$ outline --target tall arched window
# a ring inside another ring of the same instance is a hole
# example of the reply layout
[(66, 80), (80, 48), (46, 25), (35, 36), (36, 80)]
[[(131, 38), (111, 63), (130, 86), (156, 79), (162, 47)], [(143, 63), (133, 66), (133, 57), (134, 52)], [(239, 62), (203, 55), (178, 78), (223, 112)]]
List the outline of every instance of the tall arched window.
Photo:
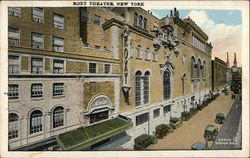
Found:
[(166, 100), (170, 99), (171, 89), (171, 81), (170, 80), (171, 74), (169, 70), (167, 70), (164, 72), (163, 79), (163, 88), (164, 100)]
[(135, 81), (136, 79), (135, 88), (135, 94), (136, 92), (135, 96), (136, 102), (136, 106), (142, 105), (141, 104), (141, 85), (142, 87), (141, 82), (141, 75), (142, 75), (140, 71), (137, 71), (135, 75)]
[(53, 112), (53, 128), (59, 127), (64, 125), (64, 108), (60, 106), (59, 106), (55, 108)]
[(144, 85), (144, 92), (143, 90), (144, 96), (144, 104), (150, 103), (149, 102), (149, 80), (150, 72), (147, 71), (145, 74), (144, 79), (143, 85), (144, 83), (143, 87)]
[(147, 20), (148, 19), (144, 18), (144, 26), (143, 24), (145, 31), (147, 28)]
[(194, 71), (195, 67), (194, 69), (195, 61), (194, 57), (191, 57), (191, 80), (195, 79), (194, 78)]
[(40, 110), (36, 110), (32, 112), (30, 116), (30, 134), (42, 131), (43, 126), (42, 123), (42, 117), (43, 115), (41, 111)]
[(198, 63), (197, 72), (197, 78), (200, 79), (201, 67), (201, 61), (202, 60), (198, 59)]
[(19, 125), (19, 119), (18, 115), (14, 113), (10, 113), (9, 116), (8, 131), (8, 135), (9, 139), (17, 138), (18, 137)]
[(134, 24), (137, 25), (138, 25), (138, 15), (135, 11), (134, 16)]
[(203, 79), (206, 80), (206, 63), (207, 62), (203, 61)]
[(143, 28), (143, 18), (140, 14), (139, 19), (139, 27)]

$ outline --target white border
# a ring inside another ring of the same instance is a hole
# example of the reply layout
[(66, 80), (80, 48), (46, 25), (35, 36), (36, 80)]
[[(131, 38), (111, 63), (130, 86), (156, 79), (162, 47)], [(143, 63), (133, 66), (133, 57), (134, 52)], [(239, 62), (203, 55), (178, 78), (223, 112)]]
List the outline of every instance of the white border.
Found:
[(8, 17), (7, 6), (20, 6), (27, 7), (32, 6), (51, 7), (72, 6), (72, 1), (44, 1), (46, 2), (38, 1), (1, 1), (0, 18), (1, 21), (0, 44), (1, 51), (0, 56), (0, 62), (1, 66), (0, 73), (0, 115), (1, 133), (0, 137), (1, 145), (0, 143), (1, 150), (0, 157), (71, 157), (140, 157), (209, 157), (249, 157), (249, 2), (247, 1), (144, 1), (145, 6), (144, 10), (155, 9), (173, 9), (175, 6), (179, 9), (238, 9), (242, 11), (243, 24), (242, 22), (243, 29), (242, 32), (242, 61), (243, 70), (242, 68), (243, 76), (242, 81), (243, 85), (242, 104), (243, 105), (242, 114), (243, 121), (242, 126), (244, 130), (242, 130), (243, 137), (242, 142), (242, 150), (234, 151), (229, 150), (207, 151), (198, 152), (192, 151), (183, 151), (179, 150), (171, 151), (140, 151), (104, 152), (100, 151), (96, 152), (90, 152), (92, 151), (84, 152), (77, 151), (71, 152), (8, 152), (7, 120), (8, 114), (8, 106), (7, 96), (3, 93), (7, 92), (8, 86), (7, 51), (8, 53), (7, 40)]

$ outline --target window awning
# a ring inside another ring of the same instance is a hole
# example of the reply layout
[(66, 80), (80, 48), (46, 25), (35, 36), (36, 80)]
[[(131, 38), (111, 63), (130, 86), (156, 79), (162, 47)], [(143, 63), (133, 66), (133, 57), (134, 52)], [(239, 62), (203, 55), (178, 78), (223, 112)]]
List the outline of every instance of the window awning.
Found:
[(58, 144), (62, 149), (63, 150), (83, 150), (101, 141), (123, 132), (132, 126), (132, 122), (130, 120), (126, 120), (118, 117), (113, 119), (97, 124), (83, 128), (83, 127), (77, 129), (66, 133), (61, 134), (56, 137), (56, 140)]

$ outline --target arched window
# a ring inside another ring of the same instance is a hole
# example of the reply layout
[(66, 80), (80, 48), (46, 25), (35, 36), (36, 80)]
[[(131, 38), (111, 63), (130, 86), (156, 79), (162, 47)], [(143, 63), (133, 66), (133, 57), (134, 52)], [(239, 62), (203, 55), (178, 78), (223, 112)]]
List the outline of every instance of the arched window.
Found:
[(134, 24), (137, 25), (138, 25), (138, 15), (135, 11), (134, 16)]
[(195, 61), (194, 57), (192, 57), (191, 60), (191, 80), (195, 79), (194, 78), (194, 71), (195, 67), (194, 69)]
[(59, 106), (55, 108), (53, 112), (53, 128), (59, 127), (64, 125), (64, 108), (60, 106)]
[(135, 75), (135, 81), (136, 79), (135, 88), (135, 94), (136, 92), (135, 96), (136, 102), (136, 106), (142, 105), (141, 104), (141, 85), (142, 87), (141, 82), (141, 75), (142, 75), (140, 71), (137, 71)]
[(137, 49), (137, 57), (140, 58), (141, 58), (141, 46), (139, 44), (136, 49)]
[(150, 51), (148, 47), (145, 51), (146, 55), (146, 59), (145, 57), (146, 60), (150, 60)]
[(148, 19), (144, 18), (144, 26), (143, 24), (145, 31), (147, 28), (147, 20)]
[(8, 131), (8, 135), (9, 139), (17, 138), (18, 137), (19, 125), (19, 119), (18, 115), (14, 113), (10, 113), (9, 116)]
[(207, 62), (203, 61), (203, 79), (206, 80), (206, 63)]
[(163, 88), (164, 100), (166, 100), (170, 99), (171, 89), (171, 81), (170, 80), (171, 74), (169, 70), (167, 70), (164, 72), (163, 79)]
[(145, 74), (144, 79), (144, 84), (143, 82), (144, 89), (143, 94), (144, 92), (144, 104), (145, 104), (149, 103), (149, 80), (150, 72), (147, 71)]
[(36, 110), (32, 112), (30, 116), (30, 134), (42, 131), (42, 125), (43, 127), (42, 122), (42, 117), (43, 115), (41, 111), (40, 110)]
[(201, 69), (201, 61), (202, 60), (198, 59), (198, 63), (197, 72), (197, 78), (200, 79)]
[(139, 19), (139, 27), (143, 28), (143, 18), (140, 14)]

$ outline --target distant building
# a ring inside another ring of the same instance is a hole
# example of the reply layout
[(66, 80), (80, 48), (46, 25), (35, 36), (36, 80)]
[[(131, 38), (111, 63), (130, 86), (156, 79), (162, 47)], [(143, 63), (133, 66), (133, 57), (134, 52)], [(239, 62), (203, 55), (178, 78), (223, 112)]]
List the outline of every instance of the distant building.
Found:
[(227, 82), (227, 63), (220, 59), (216, 57), (214, 58), (216, 59), (212, 60), (212, 91), (219, 91), (226, 86)]
[(230, 66), (229, 58), (228, 51), (227, 53), (227, 70), (226, 77), (227, 85), (231, 85), (232, 79), (232, 74)]

